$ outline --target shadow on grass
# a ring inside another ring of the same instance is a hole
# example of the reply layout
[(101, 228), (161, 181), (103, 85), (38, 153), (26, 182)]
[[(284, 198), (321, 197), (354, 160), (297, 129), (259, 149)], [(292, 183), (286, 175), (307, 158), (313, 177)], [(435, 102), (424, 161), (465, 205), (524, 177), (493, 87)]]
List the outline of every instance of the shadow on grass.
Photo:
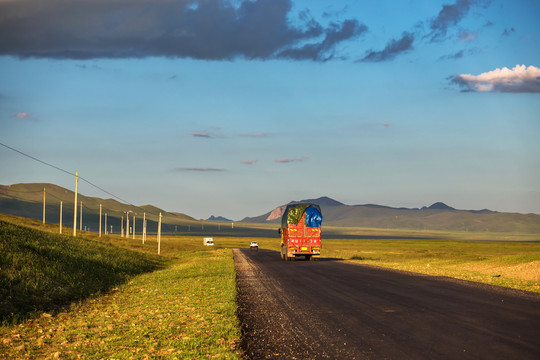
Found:
[(164, 267), (164, 262), (155, 256), (119, 248), (79, 237), (72, 237), (48, 233), (6, 222), (0, 220), (0, 321), (4, 324), (15, 324), (44, 312), (55, 313), (74, 303), (89, 297), (109, 292), (117, 286), (140, 274), (153, 271)]
[(363, 257), (358, 255), (353, 255), (355, 256), (350, 257), (350, 260), (367, 261), (365, 260), (379, 260), (381, 259), (367, 257)]

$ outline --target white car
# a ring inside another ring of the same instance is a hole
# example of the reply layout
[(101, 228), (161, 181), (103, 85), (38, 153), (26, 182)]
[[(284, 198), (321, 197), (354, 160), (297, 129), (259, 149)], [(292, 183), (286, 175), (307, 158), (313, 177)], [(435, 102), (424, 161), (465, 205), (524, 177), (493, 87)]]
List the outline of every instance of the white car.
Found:
[(250, 246), (251, 249), (258, 249), (259, 246), (257, 241), (251, 241)]

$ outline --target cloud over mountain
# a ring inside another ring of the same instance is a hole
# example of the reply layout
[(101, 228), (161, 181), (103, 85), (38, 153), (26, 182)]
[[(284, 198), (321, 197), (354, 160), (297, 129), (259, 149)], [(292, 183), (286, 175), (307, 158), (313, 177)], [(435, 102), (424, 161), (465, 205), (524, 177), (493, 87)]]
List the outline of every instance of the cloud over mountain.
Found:
[(309, 59), (316, 61), (326, 60), (334, 56), (336, 46), (368, 30), (356, 20), (345, 20), (325, 27), (304, 12), (291, 22), (292, 0), (261, 0), (243, 1), (221, 0), (77, 0), (9, 0), (0, 2), (0, 31), (3, 35), (0, 39), (0, 55), (12, 55), (22, 57), (64, 58), (75, 59), (110, 58), (174, 57), (213, 60), (228, 60), (238, 58), (256, 59), (287, 58), (296, 60)]
[(540, 93), (540, 68), (533, 66), (517, 65), (511, 69), (504, 67), (501, 69), (498, 68), (492, 71), (486, 72), (479, 75), (463, 74), (454, 75), (449, 78), (451, 82), (463, 88), (463, 91), (480, 92), (502, 92), (525, 93)]

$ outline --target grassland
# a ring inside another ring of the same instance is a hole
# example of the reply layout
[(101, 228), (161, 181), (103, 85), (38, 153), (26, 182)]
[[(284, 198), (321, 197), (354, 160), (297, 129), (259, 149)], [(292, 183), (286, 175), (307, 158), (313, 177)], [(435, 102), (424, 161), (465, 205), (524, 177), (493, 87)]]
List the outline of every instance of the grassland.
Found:
[[(162, 249), (166, 254), (158, 258), (156, 254), (156, 239), (150, 239), (144, 246), (140, 240), (107, 237), (99, 238), (93, 234), (83, 234), (75, 239), (13, 224), (14, 217), (0, 216), (2, 254), (11, 254), (0, 259), (1, 276), (7, 292), (16, 293), (23, 296), (1, 296), (11, 308), (18, 308), (18, 316), (6, 315), (0, 331), (0, 358), (12, 359), (81, 358), (92, 359), (207, 358), (240, 359), (237, 347), (240, 337), (240, 329), (236, 315), (236, 291), (234, 263), (231, 249), (204, 249), (195, 238), (168, 240)], [(25, 219), (20, 221), (33, 228), (51, 228), (36, 221)], [(31, 293), (37, 283), (39, 291), (26, 300), (23, 293)], [(80, 289), (88, 287), (87, 282), (93, 284), (91, 291), (81, 293)], [(54, 297), (61, 289), (62, 298)]]
[[(135, 240), (112, 236), (98, 238), (97, 234), (83, 232), (76, 238), (57, 235), (58, 226), (0, 214), (2, 233), (1, 281), (10, 276), (7, 288), (13, 293), (15, 288), (28, 289), (27, 294), (9, 306), (21, 306), (19, 317), (11, 317), (0, 329), (0, 354), (9, 359), (30, 358), (94, 359), (111, 358), (165, 358), (214, 358), (235, 359), (242, 358), (238, 348), (240, 329), (237, 318), (235, 273), (231, 248), (248, 247), (251, 240), (256, 239), (262, 248), (279, 250), (279, 238), (215, 237), (216, 247), (203, 247), (201, 236), (162, 236), (161, 256), (157, 258), (157, 239), (150, 235), (144, 245), (138, 235)], [(515, 234), (492, 234), (492, 239), (513, 241), (467, 241), (461, 240), (489, 240), (486, 233), (411, 232), (401, 233), (406, 239), (398, 239), (400, 232), (395, 230), (383, 234), (371, 229), (357, 229), (360, 239), (323, 239), (323, 257), (440, 276), (447, 276), (540, 293), (540, 243), (518, 240), (535, 240), (534, 236)], [(86, 281), (95, 285), (81, 294), (80, 289), (87, 287)], [(66, 265), (59, 255), (65, 252), (76, 256), (66, 256)], [(54, 298), (61, 288), (64, 296), (68, 293), (68, 297)], [(73, 277), (62, 278), (62, 273), (72, 273)], [(393, 239), (376, 239), (382, 235)], [(48, 299), (49, 303), (40, 304), (42, 299)]]
[(423, 240), (389, 240), (381, 239), (373, 240), (368, 239), (355, 241), (341, 240), (327, 240), (324, 244), (324, 256), (342, 259), (359, 263), (438, 276), (443, 276), (535, 292), (540, 292), (540, 243), (526, 242)]

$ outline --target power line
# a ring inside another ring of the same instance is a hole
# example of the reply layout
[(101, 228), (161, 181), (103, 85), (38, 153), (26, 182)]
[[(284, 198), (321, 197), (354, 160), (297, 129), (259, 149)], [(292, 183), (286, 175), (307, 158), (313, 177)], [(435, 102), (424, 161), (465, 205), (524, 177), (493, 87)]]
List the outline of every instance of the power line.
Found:
[(1, 145), (5, 147), (22, 155), (34, 160), (51, 167), (68, 174), (74, 176), (76, 175), (63, 169), (53, 165), (41, 160), (34, 157), (23, 152), (13, 148), (7, 145), (0, 142), (0, 146)]
[[(72, 176), (75, 176), (75, 174), (56, 166), (39, 159), (33, 156), (27, 154), (21, 151), (0, 142), (0, 146), (1, 145), (11, 150), (29, 158), (36, 161), (46, 165)], [(106, 190), (79, 176), (79, 179), (85, 182), (99, 190), (127, 204), (142, 210), (145, 210), (125, 200)]]
[(81, 180), (98, 189), (105, 193), (106, 193), (127, 204), (132, 206), (137, 207), (137, 206), (125, 200), (124, 200), (117, 196), (111, 193), (96, 185), (92, 183), (86, 179), (80, 176), (79, 175), (79, 180)]

